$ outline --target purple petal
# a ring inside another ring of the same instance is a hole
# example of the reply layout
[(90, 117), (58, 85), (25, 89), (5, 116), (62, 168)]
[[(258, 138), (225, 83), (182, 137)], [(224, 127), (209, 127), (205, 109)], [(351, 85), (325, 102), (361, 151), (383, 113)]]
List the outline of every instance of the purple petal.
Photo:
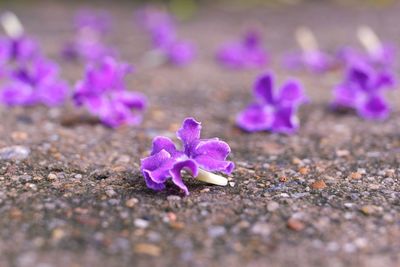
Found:
[(234, 69), (254, 68), (258, 68), (264, 66), (267, 62), (267, 54), (265, 50), (259, 44), (260, 40), (256, 33), (250, 31), (244, 38), (238, 42), (233, 42), (224, 44), (217, 52), (216, 59), (222, 64), (227, 67)]
[(177, 41), (168, 46), (168, 54), (169, 60), (173, 63), (177, 65), (183, 65), (187, 64), (193, 60), (195, 53), (193, 45), (189, 43), (181, 41)]
[(153, 155), (143, 159), (141, 159), (141, 170), (146, 180), (147, 186), (150, 188), (157, 190), (164, 188), (164, 186), (159, 185), (165, 183), (170, 176), (170, 170), (174, 165), (175, 161), (167, 151), (161, 149), (161, 151)]
[(216, 138), (217, 139), (213, 139), (201, 140), (198, 144), (195, 149), (195, 153), (192, 158), (204, 169), (210, 171), (221, 171), (225, 173), (230, 174), (234, 167), (234, 163), (225, 160), (231, 151), (228, 144)]
[(291, 81), (286, 82), (282, 87), (281, 91), (279, 93), (278, 100), (277, 102), (281, 105), (298, 105), (306, 101), (306, 97), (304, 93), (303, 87), (301, 85), (299, 81), (295, 80), (291, 80)]
[(201, 125), (201, 123), (196, 121), (194, 118), (186, 118), (183, 123), (181, 128), (177, 131), (177, 137), (181, 140), (183, 144), (185, 149), (185, 152), (189, 157), (192, 152), (192, 149), (195, 142), (196, 141), (200, 139)]
[(274, 79), (272, 74), (271, 73), (267, 73), (258, 77), (254, 85), (253, 93), (256, 100), (258, 100), (262, 103), (266, 103), (270, 104), (274, 103), (273, 86), (273, 81)]
[(366, 64), (362, 62), (355, 63), (357, 64), (352, 65), (348, 71), (347, 78), (348, 82), (354, 84), (352, 85), (358, 86), (360, 90), (369, 91), (370, 89), (370, 82), (373, 70)]
[(166, 137), (160, 136), (158, 136), (153, 139), (152, 146), (151, 155), (153, 155), (157, 153), (162, 150), (164, 150), (171, 154), (174, 157), (181, 155), (182, 153), (176, 149), (175, 145), (172, 140)]
[(270, 128), (273, 121), (273, 115), (271, 107), (265, 106), (258, 104), (250, 104), (245, 110), (238, 114), (236, 121), (237, 125), (244, 130), (250, 132), (260, 131), (267, 130)]
[(326, 71), (332, 67), (333, 63), (330, 57), (326, 54), (318, 50), (314, 51), (303, 53), (303, 59), (305, 66), (309, 68), (310, 70), (318, 73)]
[(45, 84), (44, 84), (37, 88), (36, 91), (37, 99), (42, 103), (49, 106), (54, 106), (62, 104), (65, 100), (68, 94), (68, 87), (66, 83), (64, 82), (56, 82), (52, 81)]
[(280, 133), (284, 133), (289, 134), (293, 133), (298, 129), (299, 125), (298, 119), (295, 114), (296, 110), (297, 109), (292, 107), (288, 106), (290, 107), (282, 107), (278, 108), (275, 112), (274, 120), (271, 129), (271, 131)]
[(28, 105), (33, 104), (33, 97), (34, 89), (29, 85), (25, 83), (16, 81), (17, 82), (12, 82), (8, 84), (6, 84), (0, 92), (0, 101), (5, 104), (10, 106), (21, 105)]
[(192, 160), (188, 160), (182, 161), (175, 164), (171, 170), (170, 173), (172, 177), (172, 180), (174, 183), (176, 185), (184, 191), (186, 195), (190, 195), (188, 189), (184, 183), (181, 174), (181, 170), (185, 169), (191, 172), (192, 176), (195, 177), (198, 175), (198, 167), (196, 163)]
[(122, 103), (127, 106), (127, 107), (132, 109), (143, 110), (146, 108), (147, 104), (147, 99), (143, 94), (135, 92), (125, 91), (121, 91), (123, 92), (118, 92), (115, 97), (115, 101), (116, 100)]
[(369, 97), (366, 101), (359, 106), (358, 110), (357, 110), (360, 115), (361, 116), (367, 119), (374, 119), (381, 120), (387, 118), (389, 114), (389, 108), (386, 102), (383, 97), (378, 95), (374, 95), (374, 96)]
[(333, 106), (335, 108), (345, 107), (352, 108), (356, 107), (357, 103), (359, 102), (362, 97), (362, 92), (361, 94), (359, 90), (353, 88), (349, 85), (345, 84), (343, 84), (336, 87), (335, 88), (333, 94), (334, 95)]

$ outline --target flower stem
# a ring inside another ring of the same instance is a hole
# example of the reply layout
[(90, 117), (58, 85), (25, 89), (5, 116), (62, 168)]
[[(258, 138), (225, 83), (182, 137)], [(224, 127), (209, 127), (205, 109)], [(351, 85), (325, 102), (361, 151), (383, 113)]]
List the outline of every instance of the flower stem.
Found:
[(5, 31), (8, 36), (13, 38), (17, 38), (23, 35), (24, 31), (22, 24), (18, 18), (15, 14), (9, 11), (7, 11), (2, 14), (0, 18), (0, 22)]
[(198, 176), (195, 178), (197, 179), (204, 182), (208, 183), (222, 186), (226, 186), (228, 184), (228, 180), (226, 178), (216, 174), (199, 169)]
[(295, 37), (296, 35), (296, 40), (301, 48), (304, 52), (310, 52), (317, 51), (319, 50), (318, 45), (318, 44), (314, 35), (310, 29), (306, 27), (300, 27), (296, 29)]
[(373, 54), (382, 47), (381, 41), (374, 31), (368, 26), (362, 26), (358, 28), (357, 34), (358, 38), (362, 44), (368, 52), (368, 53)]

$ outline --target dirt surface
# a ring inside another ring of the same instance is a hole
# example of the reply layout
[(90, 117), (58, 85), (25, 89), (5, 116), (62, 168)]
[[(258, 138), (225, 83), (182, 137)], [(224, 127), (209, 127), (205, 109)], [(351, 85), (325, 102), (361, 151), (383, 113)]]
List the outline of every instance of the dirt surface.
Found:
[[(332, 86), (339, 81), (342, 73), (338, 71), (324, 75), (315, 75), (305, 72), (289, 73), (279, 67), (279, 57), (283, 52), (296, 47), (292, 34), (297, 24), (310, 25), (317, 35), (322, 47), (333, 52), (340, 44), (356, 44), (355, 29), (358, 24), (367, 23), (376, 29), (383, 38), (398, 43), (400, 35), (399, 20), (400, 5), (381, 8), (327, 4), (274, 5), (270, 7), (246, 8), (202, 6), (194, 18), (180, 25), (181, 34), (195, 42), (199, 49), (197, 62), (184, 69), (169, 66), (148, 67), (148, 40), (132, 22), (133, 7), (126, 3), (102, 6), (113, 14), (114, 26), (109, 42), (121, 52), (122, 58), (136, 66), (136, 73), (129, 78), (129, 87), (147, 94), (151, 104), (141, 127), (112, 130), (95, 123), (74, 118), (85, 111), (74, 109), (70, 102), (63, 108), (48, 109), (43, 107), (0, 109), (0, 157), (20, 157), (20, 159), (0, 160), (0, 266), (58, 266), (347, 266), (400, 267), (400, 130), (399, 91), (392, 94), (393, 113), (386, 122), (366, 122), (351, 113), (334, 114), (327, 107)], [(277, 72), (280, 83), (289, 76), (300, 77), (312, 102), (300, 110), (301, 129), (297, 135), (289, 136), (267, 133), (245, 134), (233, 125), (235, 114), (250, 101), (251, 84), (259, 71), (226, 71), (213, 61), (213, 54), (221, 41), (234, 38), (240, 30), (255, 23), (261, 27), (272, 58), (269, 67)], [(219, 137), (229, 143), (233, 151), (231, 158), (237, 165), (228, 187), (211, 186), (186, 179), (191, 195), (185, 198), (172, 184), (161, 194), (147, 189), (139, 170), (139, 159), (147, 155), (153, 136), (162, 135), (173, 137), (183, 119), (190, 115), (203, 123), (203, 137)], [(72, 37), (71, 19), (76, 6), (54, 1), (33, 5), (11, 7), (21, 18), (29, 33), (41, 40), (47, 54), (55, 59), (64, 41)], [(62, 62), (64, 76), (73, 82), (82, 77), (82, 64)]]

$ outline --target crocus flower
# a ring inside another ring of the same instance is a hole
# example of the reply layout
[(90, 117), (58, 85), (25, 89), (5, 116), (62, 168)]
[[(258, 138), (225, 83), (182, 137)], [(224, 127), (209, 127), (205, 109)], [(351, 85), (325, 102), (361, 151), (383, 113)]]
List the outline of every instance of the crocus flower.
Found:
[(59, 70), (58, 65), (48, 60), (41, 58), (37, 58), (32, 61), (20, 65), (8, 75), (7, 81), (0, 91), (0, 101), (9, 106), (20, 105), (27, 105), (42, 104), (50, 106), (53, 106), (61, 104), (65, 101), (68, 93), (68, 87), (65, 81), (61, 80), (59, 77)]
[(177, 137), (182, 142), (183, 148), (178, 150), (172, 140), (166, 137), (160, 136), (154, 138), (150, 156), (141, 160), (141, 170), (148, 187), (154, 190), (164, 190), (165, 184), (169, 179), (188, 195), (189, 191), (182, 178), (181, 171), (185, 169), (189, 171), (193, 177), (206, 182), (221, 185), (227, 185), (227, 179), (221, 176), (211, 173), (212, 172), (221, 172), (229, 175), (234, 170), (234, 163), (226, 160), (230, 152), (230, 148), (228, 144), (216, 138), (208, 139), (200, 139), (201, 124), (192, 118), (186, 118), (177, 133)]
[(318, 44), (314, 35), (311, 30), (305, 27), (301, 27), (296, 30), (296, 39), (301, 48), (301, 51), (291, 52), (285, 55), (283, 63), (285, 67), (289, 69), (296, 70), (304, 68), (316, 73), (321, 73), (329, 70), (336, 66), (333, 57), (319, 49)]
[(195, 47), (189, 42), (179, 38), (176, 29), (175, 21), (171, 15), (165, 11), (148, 8), (147, 9), (143, 9), (136, 13), (136, 17), (138, 18), (138, 23), (150, 34), (154, 48), (169, 62), (176, 65), (185, 65), (191, 62), (195, 56)]
[(131, 125), (136, 125), (140, 123), (142, 119), (142, 113), (146, 106), (146, 99), (144, 95), (136, 92), (127, 91), (124, 82), (125, 77), (132, 69), (129, 65), (118, 63), (113, 57), (107, 57), (96, 63), (91, 63), (87, 66), (84, 79), (77, 83), (73, 97), (76, 105), (81, 106), (85, 106), (91, 114), (98, 116), (103, 123), (110, 127), (117, 127), (124, 124)]
[(388, 117), (390, 109), (384, 97), (384, 93), (386, 89), (393, 87), (394, 83), (394, 77), (390, 72), (386, 71), (376, 70), (363, 62), (359, 62), (349, 67), (345, 79), (342, 83), (335, 87), (333, 92), (334, 98), (332, 105), (335, 108), (348, 108), (355, 109), (360, 116), (366, 119), (384, 119)]
[(307, 101), (307, 100), (302, 87), (298, 81), (294, 80), (290, 80), (285, 83), (278, 92), (274, 92), (273, 75), (270, 73), (266, 73), (258, 77), (254, 85), (253, 90), (254, 101), (243, 111), (237, 115), (237, 125), (244, 130), (250, 132), (262, 131), (266, 130), (274, 132), (287, 133), (293, 133), (298, 129), (299, 125), (298, 118), (296, 117), (296, 113), (299, 106)]
[(267, 62), (267, 53), (262, 45), (261, 39), (258, 33), (254, 31), (249, 31), (244, 35), (242, 40), (225, 44), (221, 47), (217, 53), (216, 57), (219, 62), (223, 65), (230, 68), (234, 69), (257, 68), (263, 67)]

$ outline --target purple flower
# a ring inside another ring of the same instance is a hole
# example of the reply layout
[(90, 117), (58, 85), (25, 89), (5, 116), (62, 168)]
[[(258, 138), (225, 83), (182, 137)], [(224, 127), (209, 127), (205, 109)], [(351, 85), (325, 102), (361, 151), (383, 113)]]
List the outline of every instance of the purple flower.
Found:
[(395, 60), (396, 56), (396, 51), (393, 45), (389, 44), (385, 44), (369, 50), (365, 53), (351, 47), (345, 47), (341, 48), (337, 54), (338, 59), (343, 62), (347, 65), (352, 65), (360, 61), (365, 61), (366, 64), (371, 64), (377, 67), (382, 68), (391, 68)]
[(182, 150), (178, 150), (172, 140), (166, 137), (159, 136), (153, 139), (153, 145), (150, 156), (141, 160), (141, 170), (148, 187), (154, 190), (163, 190), (167, 180), (172, 179), (172, 182), (185, 192), (187, 196), (189, 193), (188, 188), (183, 182), (181, 171), (184, 169), (188, 170), (192, 176), (201, 180), (223, 185), (225, 178), (209, 173), (210, 172), (222, 172), (229, 175), (234, 169), (234, 163), (226, 160), (230, 152), (230, 148), (228, 144), (216, 138), (208, 139), (200, 139), (201, 124), (192, 118), (186, 118), (177, 133), (177, 137), (182, 142), (183, 146)]
[(336, 87), (333, 90), (334, 98), (332, 105), (335, 108), (348, 108), (355, 109), (360, 116), (366, 119), (384, 119), (388, 117), (390, 111), (383, 94), (385, 90), (393, 86), (395, 82), (392, 74), (386, 71), (378, 71), (363, 62), (358, 62), (349, 67), (344, 81)]
[(111, 23), (111, 19), (109, 13), (105, 11), (97, 11), (84, 9), (77, 12), (75, 16), (74, 21), (75, 27), (78, 31), (84, 29), (89, 29), (98, 33), (101, 34), (107, 33), (109, 31)]
[(5, 37), (0, 39), (0, 60), (2, 63), (13, 62), (21, 62), (31, 60), (41, 55), (38, 44), (32, 39), (26, 36), (22, 35), (23, 36), (13, 38), (11, 37)]
[(333, 59), (330, 55), (319, 50), (314, 50), (312, 51), (304, 51), (291, 53), (287, 54), (284, 58), (284, 66), (289, 69), (293, 70), (297, 70), (303, 68), (305, 68), (313, 72), (317, 73), (321, 73), (327, 71), (331, 69), (336, 65)]
[(144, 95), (136, 92), (127, 91), (125, 87), (124, 78), (132, 69), (129, 65), (118, 63), (113, 57), (107, 57), (102, 59), (99, 63), (92, 63), (87, 66), (84, 79), (77, 83), (73, 97), (76, 105), (84, 105), (88, 110), (92, 114), (99, 117), (104, 124), (110, 127), (117, 127), (124, 124), (131, 125), (136, 125), (140, 123), (142, 119), (142, 113), (146, 106), (146, 99)]
[(57, 64), (42, 58), (37, 58), (32, 61), (22, 64), (8, 74), (8, 80), (2, 88), (0, 92), (0, 101), (9, 106), (20, 105), (25, 105), (44, 104), (50, 106), (61, 105), (65, 100), (68, 93), (68, 87), (65, 81), (59, 79), (59, 69)]
[(77, 59), (82, 58), (89, 61), (94, 61), (107, 56), (115, 56), (115, 52), (104, 44), (103, 39), (103, 35), (109, 30), (110, 20), (108, 13), (104, 12), (98, 12), (98, 13), (88, 10), (83, 10), (76, 14), (75, 20), (76, 32), (74, 40), (66, 43), (62, 51), (62, 56), (67, 59)]
[(302, 87), (298, 81), (294, 80), (290, 80), (285, 83), (278, 92), (274, 92), (273, 75), (270, 73), (260, 75), (256, 81), (253, 88), (254, 101), (243, 111), (237, 115), (237, 125), (244, 130), (251, 132), (268, 130), (273, 132), (292, 133), (298, 129), (299, 123), (296, 114), (298, 107), (307, 101), (307, 100)]
[(267, 62), (267, 53), (262, 46), (261, 39), (258, 33), (254, 31), (249, 31), (244, 35), (243, 39), (238, 42), (227, 43), (222, 46), (217, 53), (216, 57), (219, 62), (223, 65), (230, 68), (234, 69), (257, 68), (263, 67)]
[(185, 65), (191, 62), (195, 56), (195, 47), (189, 42), (179, 39), (177, 33), (175, 23), (173, 17), (167, 12), (150, 8), (140, 10), (136, 15), (139, 23), (148, 33), (151, 37), (153, 45), (170, 63), (177, 65)]
[(77, 33), (75, 40), (66, 44), (65, 45), (62, 52), (63, 57), (67, 59), (75, 59), (82, 58), (89, 61), (94, 61), (107, 56), (114, 56), (115, 52), (110, 48), (103, 44), (103, 43), (99, 36), (95, 32), (87, 31), (82, 31)]

